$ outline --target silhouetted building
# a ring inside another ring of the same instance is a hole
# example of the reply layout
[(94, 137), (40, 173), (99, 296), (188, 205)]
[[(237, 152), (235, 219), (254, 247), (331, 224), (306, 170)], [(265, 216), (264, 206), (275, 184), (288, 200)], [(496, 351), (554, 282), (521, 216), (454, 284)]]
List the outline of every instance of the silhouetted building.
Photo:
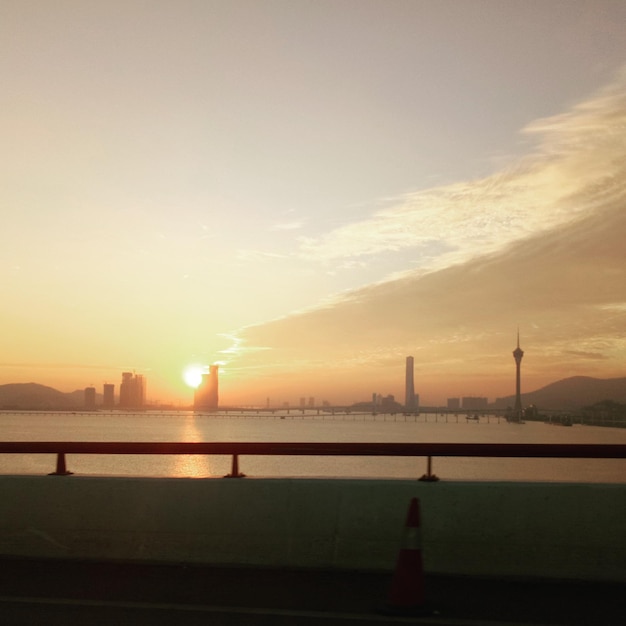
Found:
[(448, 398), (447, 401), (447, 408), (453, 410), (460, 409), (460, 398), (456, 397), (454, 398)]
[(524, 353), (519, 344), (519, 331), (518, 329), (517, 338), (517, 346), (513, 353), (516, 365), (516, 392), (514, 409), (515, 417), (519, 420), (521, 420), (522, 414), (521, 391), (521, 363)]
[(218, 365), (210, 365), (208, 374), (203, 374), (201, 383), (196, 390), (194, 396), (194, 409), (199, 410), (217, 410), (218, 406)]
[(414, 359), (411, 355), (406, 358), (405, 394), (405, 408), (410, 411), (415, 410), (416, 408), (416, 399), (414, 387)]
[(384, 396), (374, 393), (371, 402), (358, 402), (352, 405), (353, 409), (372, 410), (374, 414), (379, 412), (386, 413), (391, 413), (402, 412), (404, 409), (404, 405), (395, 401), (395, 397), (391, 394)]
[(122, 381), (120, 385), (119, 404), (120, 408), (141, 408), (145, 405), (146, 389), (146, 379), (141, 375), (136, 375), (130, 372), (124, 372), (122, 375)]
[(484, 397), (462, 397), (462, 408), (465, 410), (473, 410), (484, 409), (488, 408), (488, 398)]
[(85, 409), (90, 410), (95, 410), (96, 406), (96, 391), (95, 387), (88, 387), (84, 389), (84, 401)]
[(114, 388), (114, 384), (105, 383), (103, 386), (103, 408), (108, 409), (113, 409), (115, 404)]
[(386, 396), (381, 398), (380, 399), (380, 403), (379, 401), (380, 406), (384, 408), (388, 408), (393, 406), (397, 403), (395, 403), (395, 397), (390, 394)]

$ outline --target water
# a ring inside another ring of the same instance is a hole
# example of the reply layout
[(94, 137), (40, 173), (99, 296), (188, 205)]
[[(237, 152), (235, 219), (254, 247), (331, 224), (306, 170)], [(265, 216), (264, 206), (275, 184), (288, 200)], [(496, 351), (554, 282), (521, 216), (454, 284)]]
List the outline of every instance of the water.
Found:
[[(0, 439), (7, 441), (46, 441), (245, 442), (428, 442), (513, 443), (626, 443), (626, 429), (576, 425), (566, 428), (532, 421), (522, 425), (510, 424), (493, 416), (482, 416), (479, 422), (467, 421), (464, 416), (422, 415), (418, 417), (398, 415), (319, 415), (315, 412), (292, 411), (272, 414), (254, 413), (195, 415), (191, 412), (131, 413), (114, 412), (86, 413), (0, 412)], [(443, 480), (493, 480), (626, 483), (626, 459), (511, 459), (433, 458), (433, 472)], [(279, 457), (241, 456), (238, 468), (248, 476), (263, 477), (339, 477), (418, 478), (427, 471), (425, 458), (393, 457)], [(229, 456), (85, 455), (67, 455), (67, 468), (78, 475), (120, 475), (186, 477), (218, 477), (229, 473), (231, 460)], [(2, 454), (0, 458), (0, 474), (47, 474), (55, 469), (55, 456)]]

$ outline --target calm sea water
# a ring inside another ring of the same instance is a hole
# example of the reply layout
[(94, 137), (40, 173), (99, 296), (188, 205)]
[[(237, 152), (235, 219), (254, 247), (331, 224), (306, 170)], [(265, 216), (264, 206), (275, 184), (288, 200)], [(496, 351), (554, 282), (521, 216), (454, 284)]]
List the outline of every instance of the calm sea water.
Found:
[[(111, 412), (86, 413), (0, 412), (0, 439), (7, 441), (68, 441), (225, 442), (229, 441), (336, 442), (457, 442), (490, 443), (626, 443), (626, 429), (576, 425), (568, 428), (530, 421), (522, 425), (510, 424), (493, 416), (481, 418), (479, 422), (467, 421), (464, 416), (422, 415), (418, 417), (398, 415), (319, 415), (313, 412), (293, 411), (289, 413), (196, 415), (190, 412), (136, 413)], [(626, 460), (564, 459), (490, 459), (434, 458), (432, 471), (442, 479), (461, 480), (520, 480), (570, 482), (626, 482)], [(248, 476), (265, 477), (350, 477), (417, 478), (426, 471), (424, 458), (352, 457), (269, 457), (241, 456), (238, 468)], [(193, 477), (219, 477), (230, 472), (230, 456), (67, 455), (67, 468), (79, 475), (115, 475)], [(0, 474), (47, 474), (55, 469), (55, 455), (26, 455), (0, 454)]]

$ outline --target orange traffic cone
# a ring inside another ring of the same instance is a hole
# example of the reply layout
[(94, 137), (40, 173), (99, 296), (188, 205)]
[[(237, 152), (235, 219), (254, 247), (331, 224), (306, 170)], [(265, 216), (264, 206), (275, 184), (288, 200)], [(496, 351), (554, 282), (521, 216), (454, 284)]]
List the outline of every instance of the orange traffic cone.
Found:
[(412, 498), (408, 511), (402, 544), (398, 555), (387, 603), (385, 607), (385, 612), (400, 615), (423, 615), (433, 613), (425, 604), (425, 599), (423, 579), (423, 568), (421, 548), (419, 502), (417, 498)]

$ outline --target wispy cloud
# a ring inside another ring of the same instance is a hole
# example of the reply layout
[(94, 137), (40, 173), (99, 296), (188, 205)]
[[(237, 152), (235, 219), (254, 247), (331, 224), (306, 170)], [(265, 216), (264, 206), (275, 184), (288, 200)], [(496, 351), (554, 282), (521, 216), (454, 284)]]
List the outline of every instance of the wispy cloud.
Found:
[(306, 260), (327, 262), (410, 249), (417, 260), (416, 271), (431, 271), (497, 252), (522, 239), (558, 228), (593, 213), (606, 197), (624, 192), (626, 149), (624, 130), (626, 126), (626, 71), (614, 84), (567, 113), (538, 121), (523, 129), (523, 133), (536, 140), (537, 147), (534, 153), (503, 171), (485, 178), (417, 192), (399, 198), (387, 208), (377, 212), (369, 219), (340, 227), (320, 237), (301, 239), (300, 253)]
[(626, 214), (626, 76), (620, 76), (615, 84), (563, 115), (538, 121), (523, 131), (538, 139), (534, 152), (515, 166), (489, 177), (408, 195), (367, 220), (338, 228), (320, 237), (302, 240), (300, 254), (311, 262), (337, 267), (361, 262), (378, 263), (380, 255), (399, 250), (412, 251), (406, 270), (357, 290), (337, 294), (312, 307), (264, 324), (242, 328), (241, 336), (249, 346), (263, 346), (272, 350), (243, 356), (240, 369), (283, 371), (308, 363), (308, 376), (323, 375), (331, 386), (330, 371), (340, 373), (345, 364), (358, 365), (363, 377), (380, 386), (384, 380), (401, 380), (402, 371), (389, 374), (384, 360), (392, 357), (401, 371), (403, 355), (415, 353), (422, 365), (421, 381), (444, 390), (452, 379), (468, 381), (468, 387), (482, 382), (509, 393), (515, 330), (519, 323), (527, 356), (524, 366), (533, 370), (536, 384), (579, 373), (609, 377), (622, 373), (626, 350), (626, 251), (623, 244)]
[(304, 221), (300, 220), (295, 220), (287, 222), (281, 222), (271, 225), (269, 230), (274, 231), (285, 231), (298, 230), (304, 228)]
[(612, 311), (620, 313), (626, 313), (626, 302), (619, 302), (617, 303), (609, 303), (598, 305), (599, 309), (607, 311)]
[(582, 351), (569, 350), (564, 352), (569, 356), (580, 359), (599, 360), (605, 360), (609, 358), (606, 355), (599, 353), (588, 352)]
[(244, 262), (255, 261), (259, 261), (271, 259), (278, 259), (285, 258), (285, 255), (279, 253), (247, 249), (239, 249), (236, 253), (237, 259)]
[[(13, 369), (26, 369), (30, 370), (37, 369), (51, 369), (49, 368), (60, 369), (87, 370), (95, 370), (108, 371), (112, 369), (111, 363), (107, 365), (95, 364), (74, 363), (52, 362), (22, 362), (10, 362), (6, 363), (0, 363), (0, 368)], [(120, 366), (119, 369), (134, 369), (127, 366)]]

